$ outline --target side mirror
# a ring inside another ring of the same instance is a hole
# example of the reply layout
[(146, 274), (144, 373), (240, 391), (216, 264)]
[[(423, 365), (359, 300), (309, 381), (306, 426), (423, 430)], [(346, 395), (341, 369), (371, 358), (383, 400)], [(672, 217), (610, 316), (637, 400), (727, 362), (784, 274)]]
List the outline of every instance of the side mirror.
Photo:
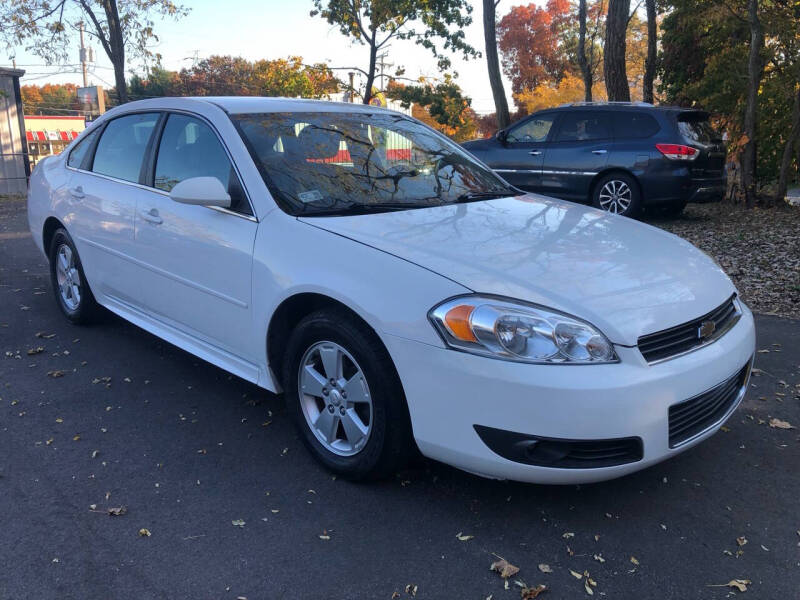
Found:
[(170, 192), (169, 196), (174, 201), (185, 204), (205, 206), (216, 206), (226, 208), (231, 207), (231, 198), (220, 180), (215, 177), (210, 177), (204, 176), (189, 178), (184, 180), (175, 185)]
[(498, 141), (503, 144), (507, 144), (507, 136), (508, 134), (506, 130), (501, 129), (496, 132), (495, 136)]

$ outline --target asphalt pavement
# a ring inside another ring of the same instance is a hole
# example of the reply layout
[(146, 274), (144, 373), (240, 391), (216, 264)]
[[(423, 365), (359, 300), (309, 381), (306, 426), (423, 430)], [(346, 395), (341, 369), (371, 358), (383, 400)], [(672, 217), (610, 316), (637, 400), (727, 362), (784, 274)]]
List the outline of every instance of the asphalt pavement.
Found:
[[(482, 479), (427, 460), (387, 481), (358, 485), (335, 478), (310, 458), (288, 418), (281, 399), (175, 348), (111, 314), (92, 327), (73, 327), (61, 316), (52, 297), (46, 263), (28, 233), (23, 202), (0, 198), (0, 599), (392, 599), (520, 599), (521, 584), (548, 586), (540, 598), (567, 599), (594, 597), (631, 599), (731, 597), (789, 600), (800, 596), (800, 432), (769, 424), (800, 425), (800, 322), (758, 315), (757, 375), (742, 405), (724, 429), (708, 441), (670, 461), (616, 481), (584, 486), (540, 486)], [(508, 585), (488, 567), (500, 556), (520, 569)], [(748, 581), (746, 593), (726, 585), (733, 580)]]

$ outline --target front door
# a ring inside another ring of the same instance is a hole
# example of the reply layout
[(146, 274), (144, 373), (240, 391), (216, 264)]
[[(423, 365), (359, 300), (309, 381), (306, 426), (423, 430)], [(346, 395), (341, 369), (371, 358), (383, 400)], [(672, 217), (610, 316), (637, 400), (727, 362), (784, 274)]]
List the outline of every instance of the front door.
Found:
[(541, 179), (543, 193), (561, 198), (588, 203), (591, 183), (608, 162), (608, 154), (612, 144), (610, 112), (601, 110), (591, 111), (574, 111), (570, 110), (563, 113), (552, 141), (548, 146), (543, 162)]
[(546, 142), (556, 116), (554, 113), (546, 113), (531, 116), (507, 130), (502, 148), (492, 149), (486, 160), (487, 164), (508, 182), (515, 186), (528, 191), (537, 191), (541, 189), (541, 172), (546, 149)]
[[(253, 246), (258, 225), (228, 155), (216, 134), (206, 122), (193, 116), (174, 113), (168, 116), (159, 140), (153, 165), (152, 187), (141, 194), (137, 206), (135, 244), (143, 295), (149, 315), (193, 337), (239, 357), (254, 356), (251, 293)], [(177, 203), (169, 197), (169, 191), (182, 180), (200, 176), (213, 176), (221, 181), (232, 197), (231, 210)]]

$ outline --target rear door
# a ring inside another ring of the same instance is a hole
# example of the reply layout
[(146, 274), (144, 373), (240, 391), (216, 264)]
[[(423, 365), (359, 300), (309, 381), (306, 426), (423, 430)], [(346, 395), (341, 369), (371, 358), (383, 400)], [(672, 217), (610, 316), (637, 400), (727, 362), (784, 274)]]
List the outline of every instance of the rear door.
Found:
[(541, 190), (541, 170), (546, 148), (546, 144), (556, 118), (557, 113), (543, 113), (533, 115), (519, 123), (512, 125), (507, 131), (504, 142), (502, 147), (492, 150), (486, 157), (485, 162), (508, 182), (524, 190), (537, 191)]
[(686, 143), (700, 150), (700, 155), (691, 163), (692, 177), (697, 178), (723, 178), (726, 154), (726, 149), (722, 138), (713, 128), (710, 123), (708, 114), (701, 111), (686, 111), (680, 113), (676, 116), (678, 128)]
[(120, 298), (135, 304), (139, 289), (135, 279), (136, 267), (132, 261), (137, 197), (142, 191), (140, 180), (146, 149), (159, 117), (159, 113), (150, 112), (124, 115), (109, 121), (101, 131), (93, 132), (73, 150), (68, 158), (68, 167), (72, 172), (70, 182), (69, 198), (74, 216), (67, 225), (77, 246), (89, 282), (94, 292), (102, 296)]
[[(139, 279), (148, 314), (153, 317), (192, 336), (240, 357), (253, 354), (248, 344), (252, 338), (251, 303), (252, 257), (257, 223), (238, 174), (222, 142), (209, 122), (197, 116), (174, 112), (168, 115), (153, 146), (154, 154), (147, 178), (148, 188), (139, 195), (135, 233), (135, 253), (140, 268)], [(178, 203), (169, 198), (169, 191), (182, 180), (199, 176), (212, 176), (220, 180), (232, 198), (232, 208), (224, 209)]]
[(554, 137), (548, 145), (543, 164), (541, 177), (543, 193), (566, 199), (584, 202), (589, 200), (590, 185), (593, 179), (606, 165), (612, 140), (610, 112), (599, 110), (570, 110), (562, 112)]

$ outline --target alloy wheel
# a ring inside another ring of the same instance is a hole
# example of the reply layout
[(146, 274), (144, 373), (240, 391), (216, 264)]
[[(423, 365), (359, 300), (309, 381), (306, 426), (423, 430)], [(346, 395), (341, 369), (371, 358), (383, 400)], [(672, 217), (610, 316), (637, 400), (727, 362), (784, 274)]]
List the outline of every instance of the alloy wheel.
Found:
[(81, 299), (81, 279), (79, 271), (76, 264), (74, 253), (68, 244), (61, 244), (58, 248), (56, 255), (56, 277), (59, 289), (59, 293), (62, 301), (69, 311), (76, 311), (80, 305)]
[(601, 189), (599, 195), (599, 204), (602, 209), (617, 214), (624, 213), (630, 206), (632, 199), (632, 192), (629, 186), (626, 182), (619, 180), (609, 180)]
[(350, 353), (336, 342), (322, 341), (314, 344), (305, 352), (299, 366), (298, 379), (298, 393), (302, 410), (308, 426), (325, 449), (339, 456), (353, 456), (364, 448), (372, 431), (373, 419), (372, 400), (366, 378), (361, 368)]

